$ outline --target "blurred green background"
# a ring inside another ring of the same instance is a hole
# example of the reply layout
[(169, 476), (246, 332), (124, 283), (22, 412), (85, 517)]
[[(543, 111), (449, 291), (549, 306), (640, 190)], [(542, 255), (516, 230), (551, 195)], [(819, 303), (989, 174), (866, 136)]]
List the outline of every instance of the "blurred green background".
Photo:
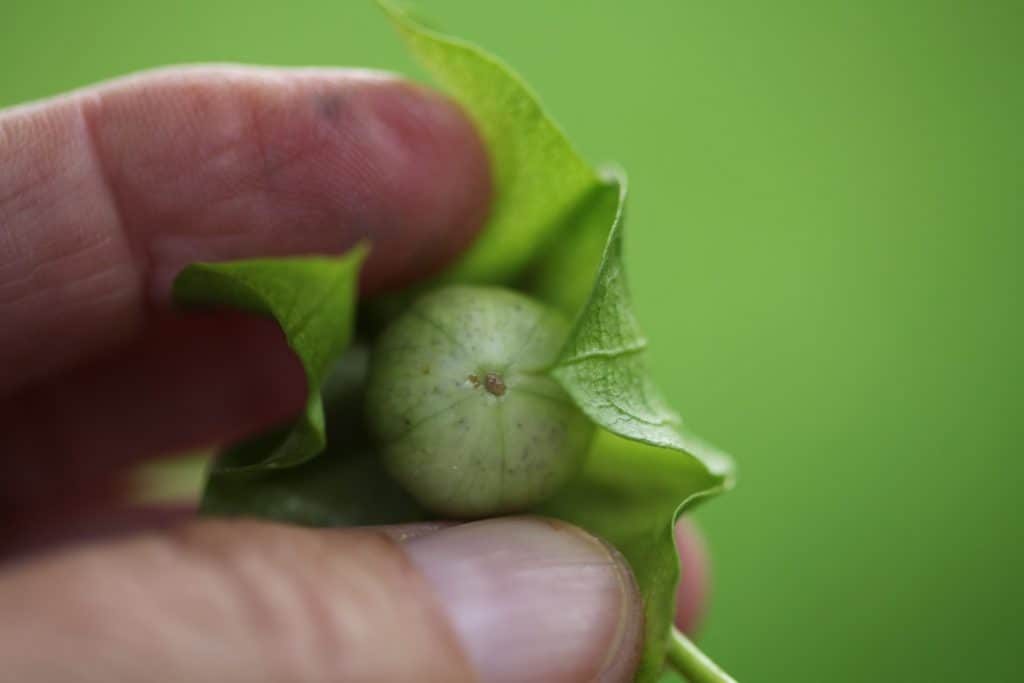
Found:
[[(738, 455), (741, 485), (697, 513), (709, 536), (715, 563), (715, 597), (701, 641), (740, 681), (1019, 681), (1023, 558), (1019, 487), (1024, 480), (1022, 409), (1021, 225), (1024, 214), (1024, 5), (1018, 2), (583, 2), (428, 0), (419, 5), (442, 25), (499, 53), (525, 75), (589, 159), (621, 161), (633, 179), (628, 244), (637, 306), (653, 343), (653, 364), (671, 400), (698, 431)], [(383, 18), (368, 1), (230, 2), (63, 2), (4, 0), (0, 10), (0, 106), (30, 100), (138, 69), (178, 62), (219, 61), (282, 64), (362, 65), (412, 71), (413, 66)]]

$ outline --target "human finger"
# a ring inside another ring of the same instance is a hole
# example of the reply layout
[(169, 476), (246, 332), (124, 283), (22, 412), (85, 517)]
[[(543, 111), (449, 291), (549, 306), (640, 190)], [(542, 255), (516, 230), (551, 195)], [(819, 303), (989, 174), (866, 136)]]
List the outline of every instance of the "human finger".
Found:
[(442, 95), (391, 76), (344, 70), (295, 70), (231, 67), (203, 67), (142, 74), (57, 99), (0, 113), (0, 342), (0, 392), (10, 392), (32, 380), (67, 368), (137, 334), (155, 309), (167, 308), (172, 277), (188, 262), (293, 254), (342, 252), (364, 238), (374, 245), (361, 280), (365, 292), (400, 286), (449, 262), (471, 239), (486, 215), (490, 194), (488, 159), (471, 123), (456, 105)]
[(399, 543), (384, 533), (362, 530), (312, 530), (246, 521), (205, 521), (167, 532), (30, 560), (0, 573), (0, 649), (7, 673), (18, 680), (139, 680), (158, 676), (162, 681), (401, 680), (454, 681), (630, 681), (639, 656), (643, 607), (626, 563), (605, 544), (569, 524), (537, 518), (501, 518), (445, 528)]
[(710, 581), (710, 571), (707, 547), (700, 531), (690, 518), (684, 517), (678, 521), (675, 529), (677, 550), (680, 559), (681, 571), (680, 583), (677, 589), (675, 624), (682, 631), (692, 636), (696, 631), (705, 612)]

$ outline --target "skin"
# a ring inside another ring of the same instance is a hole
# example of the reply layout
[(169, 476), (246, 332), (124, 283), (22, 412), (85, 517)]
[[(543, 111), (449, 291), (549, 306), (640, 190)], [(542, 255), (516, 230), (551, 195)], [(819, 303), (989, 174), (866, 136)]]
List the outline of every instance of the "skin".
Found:
[[(150, 457), (237, 438), (295, 414), (306, 396), (301, 369), (273, 324), (229, 313), (177, 316), (169, 308), (169, 281), (187, 262), (304, 253), (336, 253), (365, 238), (375, 245), (361, 283), (363, 295), (400, 287), (443, 266), (468, 244), (487, 215), (490, 187), (486, 154), (464, 114), (442, 97), (389, 76), (348, 71), (191, 68), (149, 73), (0, 113), (0, 377), (0, 615), (0, 660), (11, 680), (136, 680), (157, 672), (164, 681), (359, 680), (514, 680), (523, 674), (501, 654), (515, 649), (473, 626), (483, 604), (503, 615), (505, 630), (525, 642), (546, 623), (565, 636), (531, 643), (530, 672), (545, 681), (627, 680), (636, 661), (639, 600), (628, 569), (618, 556), (584, 532), (546, 520), (509, 518), (465, 525), (376, 530), (308, 530), (250, 521), (182, 521), (178, 512), (124, 509), (124, 470)], [(558, 620), (567, 608), (595, 610), (578, 633)], [(562, 570), (543, 573), (556, 557), (576, 569), (574, 591)], [(684, 554), (694, 547), (692, 531), (682, 531)], [(689, 572), (682, 591), (702, 591)], [(501, 585), (472, 580), (484, 576), (507, 578)]]

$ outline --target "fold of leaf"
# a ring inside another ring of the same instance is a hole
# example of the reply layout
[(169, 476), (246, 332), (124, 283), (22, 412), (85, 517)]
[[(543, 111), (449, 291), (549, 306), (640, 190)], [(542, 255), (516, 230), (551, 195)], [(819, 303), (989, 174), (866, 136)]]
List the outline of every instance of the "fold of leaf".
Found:
[(696, 459), (711, 473), (725, 478), (732, 469), (727, 457), (686, 436), (679, 416), (667, 406), (647, 370), (645, 354), (648, 343), (633, 313), (622, 251), (626, 182), (623, 178), (618, 180), (618, 204), (608, 232), (603, 255), (587, 301), (578, 315), (573, 329), (551, 374), (567, 391), (583, 411), (597, 424), (618, 435), (655, 446), (673, 449)]
[(605, 180), (583, 199), (571, 215), (567, 217), (562, 229), (542, 250), (543, 256), (530, 264), (524, 275), (517, 280), (516, 286), (559, 310), (570, 320), (574, 320), (590, 297), (596, 272), (606, 248), (609, 231), (620, 206), (621, 194), (619, 182), (614, 177)]
[(231, 464), (222, 458), (215, 466), (219, 469), (261, 469), (287, 467), (303, 463), (323, 450), (326, 443), (323, 409), (320, 397), (320, 383), (348, 345), (352, 336), (359, 268), (366, 254), (365, 247), (358, 247), (339, 257), (300, 257), (249, 260), (219, 263), (198, 263), (187, 266), (177, 277), (173, 287), (174, 302), (186, 308), (232, 308), (271, 317), (282, 327), (289, 345), (299, 358), (304, 370), (308, 387), (308, 399), (304, 410), (291, 427), (261, 439), (259, 452), (253, 447), (246, 449), (249, 457)]

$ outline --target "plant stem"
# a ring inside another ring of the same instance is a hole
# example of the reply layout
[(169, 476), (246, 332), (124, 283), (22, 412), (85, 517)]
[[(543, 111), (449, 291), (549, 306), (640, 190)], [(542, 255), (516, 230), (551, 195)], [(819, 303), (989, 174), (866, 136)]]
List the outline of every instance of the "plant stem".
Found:
[(673, 626), (669, 639), (667, 657), (669, 663), (691, 683), (737, 683), (734, 679), (722, 670), (708, 657), (702, 652), (684, 635)]

